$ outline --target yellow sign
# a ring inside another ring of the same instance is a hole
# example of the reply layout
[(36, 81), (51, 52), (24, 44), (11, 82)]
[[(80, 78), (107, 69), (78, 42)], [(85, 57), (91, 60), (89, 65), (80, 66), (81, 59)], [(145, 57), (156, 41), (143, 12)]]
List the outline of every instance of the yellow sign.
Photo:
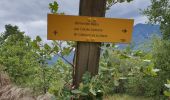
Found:
[(53, 14), (48, 14), (48, 35), (47, 35), (49, 40), (64, 40), (77, 41), (96, 42), (104, 42), (129, 43), (131, 40), (132, 36), (132, 32), (134, 21), (133, 19), (122, 19), (108, 18), (96, 17), (78, 16), (61, 15)]

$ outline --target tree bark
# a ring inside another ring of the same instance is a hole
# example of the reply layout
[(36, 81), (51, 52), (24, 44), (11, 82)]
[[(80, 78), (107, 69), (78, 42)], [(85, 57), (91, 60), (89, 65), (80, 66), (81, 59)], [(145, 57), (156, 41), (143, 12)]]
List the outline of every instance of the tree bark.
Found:
[[(93, 76), (97, 74), (98, 72), (99, 65), (100, 53), (100, 47), (101, 43), (83, 42), (77, 42), (76, 55), (75, 70), (75, 74), (73, 83), (76, 88), (78, 87), (80, 82), (83, 75), (86, 71), (90, 72)], [(106, 0), (80, 0), (79, 15), (82, 16), (99, 17), (103, 17), (105, 16), (106, 6)]]

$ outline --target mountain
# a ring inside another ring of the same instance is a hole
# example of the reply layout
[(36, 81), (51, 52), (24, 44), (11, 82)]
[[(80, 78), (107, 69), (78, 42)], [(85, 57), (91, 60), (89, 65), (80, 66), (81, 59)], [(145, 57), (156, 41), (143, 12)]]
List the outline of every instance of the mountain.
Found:
[(160, 36), (161, 36), (160, 27), (159, 25), (144, 24), (138, 24), (134, 26), (133, 34), (132, 39), (132, 43), (135, 43), (135, 45), (138, 45), (142, 43), (151, 38), (151, 36), (155, 35), (153, 34)]
[[(159, 25), (144, 24), (138, 24), (134, 26), (132, 36), (132, 40), (131, 45), (135, 50), (141, 48), (139, 47), (147, 41), (150, 40), (153, 35), (161, 36), (160, 27)], [(125, 48), (127, 45), (128, 44), (118, 44), (118, 47), (121, 49)]]
[[(153, 34), (160, 36), (161, 36), (160, 27), (159, 25), (143, 24), (138, 24), (134, 26), (132, 38), (132, 44), (134, 47), (134, 49), (138, 49), (139, 47), (139, 45), (143, 44), (145, 41), (150, 40), (151, 36), (155, 35)], [(70, 52), (72, 53), (65, 58), (70, 62), (73, 63), (74, 52)], [(57, 61), (58, 57), (56, 54), (52, 59), (53, 60), (48, 61), (50, 65), (55, 63)], [(128, 45), (126, 44), (119, 44), (119, 48), (121, 49), (126, 47)]]

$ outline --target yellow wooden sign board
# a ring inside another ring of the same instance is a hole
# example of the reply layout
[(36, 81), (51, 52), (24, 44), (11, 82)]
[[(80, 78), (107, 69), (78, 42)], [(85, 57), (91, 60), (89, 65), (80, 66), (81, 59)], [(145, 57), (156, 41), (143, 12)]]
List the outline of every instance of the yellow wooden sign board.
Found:
[(130, 42), (132, 37), (132, 33), (134, 21), (133, 19), (121, 19), (96, 17), (78, 16), (62, 15), (52, 14), (48, 14), (48, 23), (47, 27), (48, 33), (47, 38), (48, 36), (48, 40), (64, 40), (68, 41), (68, 40), (72, 41), (76, 41), (95, 42), (107, 42), (124, 43), (128, 43)]

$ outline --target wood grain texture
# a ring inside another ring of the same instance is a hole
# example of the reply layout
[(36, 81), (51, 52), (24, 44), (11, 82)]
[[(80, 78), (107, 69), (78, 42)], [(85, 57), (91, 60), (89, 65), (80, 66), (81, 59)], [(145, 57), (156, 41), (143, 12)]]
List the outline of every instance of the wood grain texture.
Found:
[[(92, 75), (96, 75), (98, 72), (99, 63), (100, 55), (100, 47), (101, 43), (97, 43), (81, 42), (77, 42), (76, 55), (75, 70), (75, 74), (73, 83), (77, 89), (83, 75), (86, 71), (89, 71)], [(106, 16), (105, 15), (106, 4), (106, 0), (80, 0), (79, 15), (82, 16), (102, 17)]]

